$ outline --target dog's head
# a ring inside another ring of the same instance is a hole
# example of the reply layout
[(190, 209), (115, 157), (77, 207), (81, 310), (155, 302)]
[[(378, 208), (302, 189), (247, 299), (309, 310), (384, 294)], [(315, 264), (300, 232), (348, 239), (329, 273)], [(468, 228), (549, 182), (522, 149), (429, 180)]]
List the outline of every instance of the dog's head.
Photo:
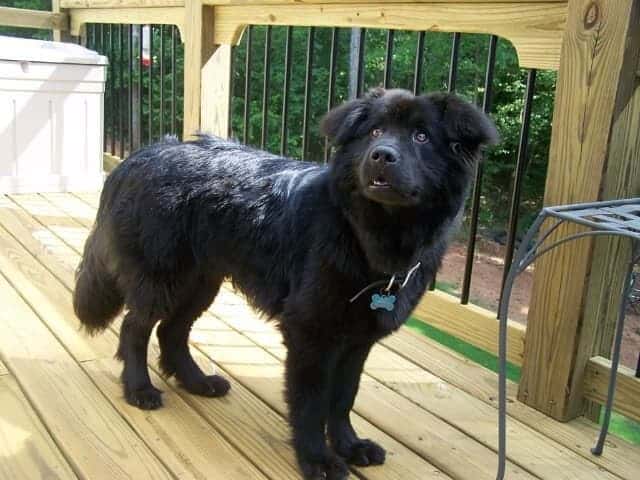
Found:
[(478, 108), (454, 95), (439, 93), (416, 97), (410, 91), (374, 89), (363, 97), (344, 104), (330, 111), (322, 121), (321, 129), (336, 148), (332, 167), (338, 174), (342, 187), (355, 191), (372, 201), (394, 207), (415, 206), (450, 190), (454, 183), (458, 186), (468, 183), (473, 166), (483, 146), (496, 143), (498, 136), (492, 121)]

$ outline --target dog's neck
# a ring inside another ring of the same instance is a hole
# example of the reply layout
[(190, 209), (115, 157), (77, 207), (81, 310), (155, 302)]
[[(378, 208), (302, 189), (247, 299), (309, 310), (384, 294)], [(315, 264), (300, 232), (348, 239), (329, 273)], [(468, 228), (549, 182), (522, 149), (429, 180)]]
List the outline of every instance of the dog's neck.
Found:
[(400, 207), (390, 208), (371, 201), (354, 192), (351, 197), (347, 208), (343, 208), (343, 212), (351, 227), (370, 266), (373, 271), (389, 275), (405, 272), (421, 260), (434, 244), (444, 239), (456, 216), (456, 212), (444, 212), (441, 208), (417, 207)]

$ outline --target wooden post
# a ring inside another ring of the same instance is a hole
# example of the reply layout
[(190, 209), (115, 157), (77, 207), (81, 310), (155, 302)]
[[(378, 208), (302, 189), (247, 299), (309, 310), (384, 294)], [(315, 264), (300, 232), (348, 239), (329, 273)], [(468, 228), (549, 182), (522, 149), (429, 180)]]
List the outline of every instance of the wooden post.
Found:
[(185, 0), (185, 27), (184, 50), (185, 54), (184, 67), (184, 111), (183, 136), (185, 140), (191, 137), (200, 130), (201, 92), (202, 69), (209, 59), (215, 49), (213, 39), (214, 28), (213, 19), (213, 7), (203, 5), (201, 0)]
[[(69, 42), (72, 40), (70, 35), (68, 31), (58, 30), (60, 29), (53, 29), (53, 40), (59, 42)], [(52, 13), (61, 13), (60, 0), (52, 0)]]
[(229, 120), (231, 81), (231, 45), (219, 45), (211, 57), (204, 66), (202, 70), (201, 81), (201, 131), (227, 138), (229, 131)]
[[(546, 205), (572, 203), (629, 196), (640, 193), (640, 97), (636, 73), (640, 51), (640, 2), (633, 0), (569, 0), (567, 28), (564, 36), (556, 96), (545, 200)], [(629, 255), (620, 242), (581, 240), (558, 248), (537, 262), (528, 322), (524, 362), (519, 392), (521, 401), (559, 420), (568, 420), (581, 414), (584, 404), (582, 388), (585, 368), (590, 357), (610, 344), (611, 329), (601, 319), (615, 316), (614, 299), (619, 293), (623, 266)], [(551, 241), (579, 229), (568, 225), (552, 236)], [(603, 331), (609, 331), (605, 340)]]
[(214, 7), (201, 4), (203, 0), (186, 0), (185, 7), (185, 51), (184, 118), (183, 135), (185, 139), (192, 138), (195, 133), (202, 131), (226, 137), (228, 133), (228, 125), (230, 89), (231, 46), (227, 45), (217, 47), (214, 43)]

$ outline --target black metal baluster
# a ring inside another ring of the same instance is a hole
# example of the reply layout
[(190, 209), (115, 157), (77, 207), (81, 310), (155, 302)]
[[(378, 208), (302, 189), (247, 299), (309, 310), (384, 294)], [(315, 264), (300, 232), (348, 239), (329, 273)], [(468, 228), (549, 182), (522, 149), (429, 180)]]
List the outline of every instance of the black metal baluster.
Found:
[(118, 57), (119, 67), (119, 79), (117, 96), (118, 114), (118, 133), (119, 151), (118, 155), (121, 159), (124, 158), (124, 116), (125, 112), (124, 99), (124, 69), (125, 65), (124, 48), (124, 25), (118, 25), (119, 49), (119, 53)]
[(359, 97), (362, 95), (364, 88), (364, 59), (365, 51), (366, 31), (365, 27), (360, 30), (359, 44), (358, 53), (358, 63), (357, 68), (356, 83), (357, 87), (356, 96)]
[(114, 156), (116, 153), (115, 143), (116, 141), (116, 122), (117, 124), (116, 115), (117, 111), (116, 106), (116, 98), (114, 94), (116, 83), (116, 66), (117, 62), (115, 54), (114, 43), (114, 25), (110, 24), (108, 28), (109, 32), (109, 69), (111, 74), (110, 89), (110, 103), (109, 107), (110, 113), (110, 135), (111, 133), (110, 152)]
[[(334, 27), (332, 30), (331, 39), (330, 52), (329, 81), (327, 97), (327, 112), (333, 108), (335, 96), (336, 68), (338, 45), (338, 39), (339, 29)], [(330, 154), (330, 147), (328, 139), (325, 137), (324, 152), (324, 163), (328, 162)]]
[(517, 156), (512, 195), (510, 207), (509, 220), (502, 282), (501, 287), (501, 293), (513, 259), (519, 216), (519, 209), (521, 197), (522, 185), (528, 161), (528, 144), (534, 93), (535, 93), (536, 72), (535, 68), (528, 71), (526, 85), (524, 103)]
[(152, 143), (153, 139), (153, 66), (154, 62), (153, 59), (153, 35), (154, 29), (153, 25), (148, 25), (149, 39), (149, 55), (148, 76), (147, 74), (148, 82), (148, 129), (148, 135), (147, 142), (148, 144)]
[(130, 155), (133, 150), (133, 77), (133, 61), (134, 57), (133, 48), (133, 29), (132, 25), (128, 25), (128, 47), (127, 51), (128, 55), (128, 131), (128, 147), (129, 149), (128, 154)]
[(422, 81), (423, 81), (422, 74), (424, 59), (425, 32), (419, 32), (418, 34), (416, 48), (416, 57), (414, 70), (413, 85), (413, 92), (415, 96), (421, 93)]
[(171, 34), (171, 67), (172, 71), (171, 92), (171, 133), (177, 136), (176, 125), (176, 99), (177, 91), (176, 84), (177, 80), (176, 61), (177, 35), (177, 27), (172, 25)]
[(315, 28), (309, 26), (307, 38), (307, 52), (306, 61), (305, 84), (303, 117), (302, 136), (302, 142), (301, 155), (302, 159), (306, 159), (309, 139), (309, 125), (311, 105), (310, 101), (312, 77), (313, 59), (313, 51), (315, 32)]
[[(111, 65), (109, 60), (109, 65), (107, 65), (107, 76), (105, 96), (106, 103), (103, 114), (104, 121), (103, 128), (103, 152), (107, 152), (108, 148), (109, 117), (110, 90), (111, 74)], [(108, 56), (106, 49), (105, 33), (104, 24), (99, 24), (99, 33), (100, 45), (97, 51), (102, 55)]]
[(385, 62), (383, 84), (383, 88), (387, 88), (391, 85), (392, 65), (393, 54), (394, 34), (394, 30), (389, 29), (387, 32), (386, 44), (385, 55)]
[[(475, 250), (482, 184), (483, 167), (483, 163), (479, 161), (476, 164), (475, 179), (472, 197), (469, 238), (467, 244), (466, 261), (461, 294), (461, 303), (466, 304), (469, 300), (470, 288)], [(493, 80), (495, 65), (496, 52), (498, 37), (492, 35), (490, 39), (487, 66), (485, 77), (483, 100), (482, 110), (486, 113), (490, 112), (491, 107), (491, 97), (493, 89)]]
[(248, 26), (246, 34), (246, 45), (245, 68), (244, 100), (243, 125), (243, 142), (246, 144), (249, 140), (249, 125), (250, 103), (250, 96), (251, 64), (252, 56), (251, 52), (252, 46), (252, 38), (253, 26)]
[(456, 89), (457, 78), (458, 70), (459, 50), (461, 37), (461, 33), (457, 32), (453, 34), (452, 43), (450, 62), (449, 74), (448, 81), (448, 91), (453, 93)]
[(270, 84), (270, 77), (271, 61), (270, 52), (271, 48), (272, 28), (271, 26), (267, 26), (265, 32), (264, 61), (263, 87), (262, 110), (261, 140), (260, 143), (261, 148), (265, 148), (267, 140), (268, 120), (268, 108)]
[(139, 55), (138, 68), (138, 78), (137, 76), (138, 84), (138, 121), (136, 134), (137, 146), (139, 149), (143, 144), (143, 140), (142, 136), (143, 132), (143, 60), (143, 26), (140, 24), (138, 32), (139, 33), (138, 40), (138, 51)]
[(280, 154), (285, 156), (287, 152), (288, 126), (288, 110), (289, 94), (292, 63), (291, 65), (292, 53), (292, 27), (287, 27), (286, 31), (285, 46), (285, 62), (284, 69), (283, 92), (283, 99), (281, 119), (281, 128), (280, 135), (281, 139), (280, 146)]
[(159, 95), (160, 99), (159, 108), (159, 133), (161, 139), (164, 136), (165, 132), (165, 126), (164, 109), (165, 103), (164, 94), (165, 74), (164, 61), (165, 45), (164, 41), (165, 33), (165, 26), (160, 24), (160, 42), (159, 47), (160, 51), (159, 56), (159, 68), (160, 72), (159, 76), (160, 80), (159, 87)]

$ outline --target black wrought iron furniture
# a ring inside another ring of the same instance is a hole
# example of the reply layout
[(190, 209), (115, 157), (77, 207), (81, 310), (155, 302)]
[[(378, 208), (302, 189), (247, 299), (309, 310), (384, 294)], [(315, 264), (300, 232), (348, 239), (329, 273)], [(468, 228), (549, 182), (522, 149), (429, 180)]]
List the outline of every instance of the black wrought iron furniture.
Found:
[[(602, 454), (609, 426), (616, 385), (616, 374), (619, 363), (626, 308), (630, 300), (634, 281), (633, 268), (640, 260), (640, 198), (579, 204), (543, 208), (523, 239), (517, 251), (503, 287), (498, 313), (500, 325), (499, 338), (499, 467), (496, 479), (500, 480), (504, 478), (506, 458), (506, 363), (507, 341), (507, 321), (510, 296), (515, 278), (538, 258), (557, 246), (579, 238), (601, 236), (618, 236), (628, 238), (632, 244), (630, 260), (621, 297), (611, 358), (611, 370), (603, 419), (599, 436), (595, 445), (591, 450), (594, 455)], [(572, 222), (588, 228), (587, 230), (567, 236), (548, 245), (543, 245), (549, 237), (561, 224)], [(547, 219), (555, 222), (543, 232), (539, 231)]]

